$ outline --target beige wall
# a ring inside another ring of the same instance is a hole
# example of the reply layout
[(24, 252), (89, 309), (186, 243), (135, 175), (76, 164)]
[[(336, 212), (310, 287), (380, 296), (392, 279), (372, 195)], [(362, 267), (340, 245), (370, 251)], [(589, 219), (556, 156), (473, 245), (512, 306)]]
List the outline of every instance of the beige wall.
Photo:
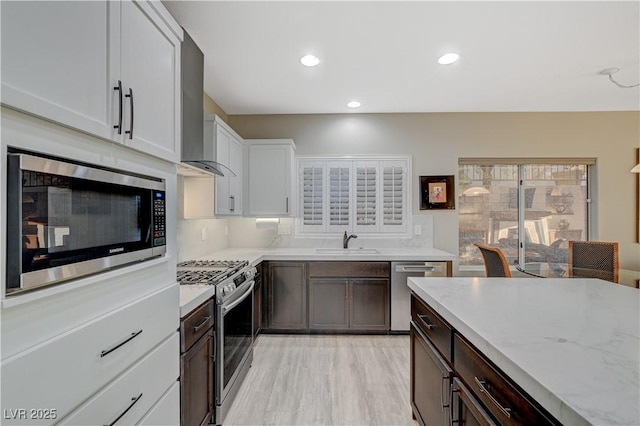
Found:
[(210, 97), (205, 93), (203, 93), (203, 100), (204, 114), (206, 115), (217, 114), (223, 121), (228, 122), (228, 116), (226, 112)]
[[(598, 202), (592, 207), (595, 218), (592, 239), (620, 242), (621, 268), (640, 269), (640, 245), (636, 241), (636, 175), (629, 172), (635, 163), (635, 151), (640, 141), (640, 112), (589, 112), (584, 113), (425, 113), (403, 114), (339, 114), (228, 116), (228, 122), (243, 138), (293, 138), (297, 146), (296, 155), (330, 154), (337, 155), (362, 154), (410, 154), (413, 158), (413, 214), (421, 214), (417, 200), (418, 177), (422, 175), (457, 174), (458, 157), (596, 157), (597, 163), (594, 184)], [(458, 232), (457, 211), (430, 211), (434, 216), (434, 247), (457, 254)]]

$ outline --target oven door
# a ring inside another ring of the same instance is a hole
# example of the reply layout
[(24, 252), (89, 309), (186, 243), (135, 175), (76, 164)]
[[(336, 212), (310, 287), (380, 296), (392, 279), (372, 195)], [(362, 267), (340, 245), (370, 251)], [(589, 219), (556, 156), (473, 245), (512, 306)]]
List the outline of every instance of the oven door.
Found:
[(216, 395), (217, 405), (221, 405), (232, 387), (241, 368), (252, 352), (253, 340), (253, 298), (254, 280), (244, 282), (234, 293), (234, 297), (218, 306), (216, 327), (217, 331), (217, 366)]

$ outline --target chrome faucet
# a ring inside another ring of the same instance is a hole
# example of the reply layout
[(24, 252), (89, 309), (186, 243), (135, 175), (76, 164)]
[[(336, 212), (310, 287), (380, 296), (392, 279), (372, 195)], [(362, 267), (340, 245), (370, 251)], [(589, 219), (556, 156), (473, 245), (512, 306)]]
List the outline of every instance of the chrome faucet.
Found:
[(357, 238), (357, 235), (353, 234), (352, 234), (348, 236), (346, 230), (343, 237), (343, 248), (346, 249), (348, 248), (348, 244), (350, 239), (355, 238), (353, 239)]

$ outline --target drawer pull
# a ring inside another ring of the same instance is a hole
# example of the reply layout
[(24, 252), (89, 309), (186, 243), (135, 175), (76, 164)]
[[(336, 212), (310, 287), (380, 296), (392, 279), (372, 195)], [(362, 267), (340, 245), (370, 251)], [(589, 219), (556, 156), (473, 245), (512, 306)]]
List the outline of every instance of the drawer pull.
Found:
[(486, 381), (482, 381), (477, 378), (479, 377), (474, 377), (476, 383), (479, 387), (481, 392), (485, 393), (490, 400), (507, 418), (511, 418), (510, 414), (511, 410), (512, 409), (503, 407), (491, 394), (485, 386)]
[(417, 315), (421, 322), (428, 330), (432, 330), (435, 326), (432, 324), (430, 324), (425, 320), (427, 317), (428, 316), (419, 314)]
[(199, 325), (195, 326), (194, 325), (193, 331), (196, 332), (200, 330), (211, 318), (211, 316), (208, 316), (204, 318), (204, 319)]
[(125, 340), (109, 349), (101, 351), (100, 357), (103, 357), (107, 355), (121, 347), (142, 333), (142, 329), (137, 332), (134, 332), (128, 337)]
[(142, 392), (139, 396), (131, 398), (132, 402), (113, 422), (109, 424), (103, 426), (112, 426), (116, 424), (142, 397), (143, 393)]

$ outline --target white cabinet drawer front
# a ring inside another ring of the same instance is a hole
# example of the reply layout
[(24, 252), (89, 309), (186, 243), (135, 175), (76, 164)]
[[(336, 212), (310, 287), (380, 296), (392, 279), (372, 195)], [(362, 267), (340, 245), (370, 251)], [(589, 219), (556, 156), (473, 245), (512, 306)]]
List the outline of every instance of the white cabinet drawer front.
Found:
[(180, 424), (180, 383), (176, 382), (161, 398), (151, 410), (142, 418), (138, 424), (142, 426), (174, 426)]
[[(65, 415), (129, 367), (141, 357), (177, 330), (179, 325), (179, 286), (174, 284), (62, 335), (54, 340), (24, 352), (2, 363), (2, 409), (29, 408), (56, 409), (58, 418)], [(9, 424), (48, 424), (45, 419), (2, 419)]]
[(163, 395), (173, 382), (177, 382), (179, 375), (179, 332), (174, 332), (172, 336), (137, 363), (133, 367), (75, 411), (68, 417), (62, 420), (61, 424), (67, 425), (112, 424), (132, 424), (137, 422)]

